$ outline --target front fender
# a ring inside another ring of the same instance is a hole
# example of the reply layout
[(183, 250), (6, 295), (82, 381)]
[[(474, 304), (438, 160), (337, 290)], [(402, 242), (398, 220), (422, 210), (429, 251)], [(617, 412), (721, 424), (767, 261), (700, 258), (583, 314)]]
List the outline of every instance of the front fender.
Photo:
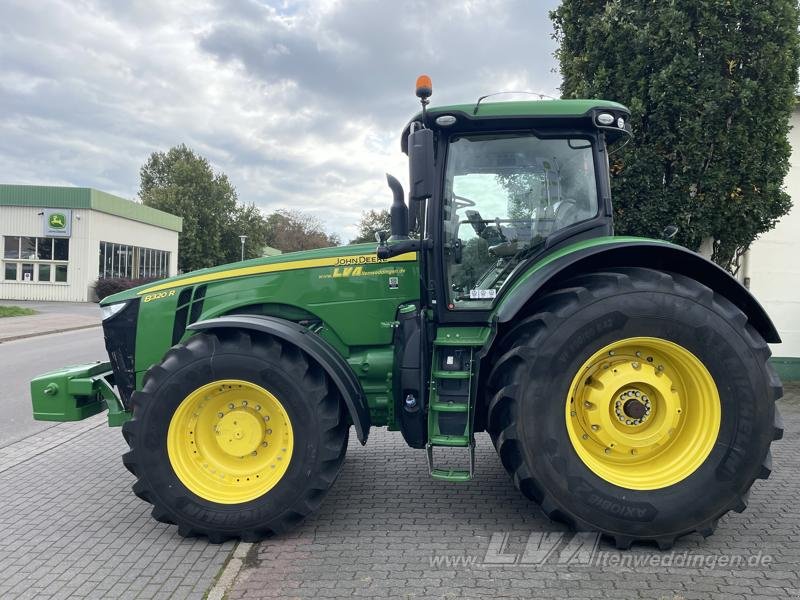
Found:
[(227, 315), (194, 323), (187, 328), (194, 331), (227, 328), (245, 329), (269, 334), (292, 343), (305, 352), (324, 369), (342, 396), (354, 425), (358, 438), (362, 445), (366, 443), (371, 423), (369, 410), (365, 395), (359, 381), (346, 361), (323, 339), (308, 329), (291, 321), (274, 317), (254, 315)]
[(530, 300), (564, 279), (583, 272), (596, 271), (611, 267), (641, 267), (668, 272), (674, 272), (692, 278), (725, 297), (745, 313), (750, 323), (768, 343), (780, 343), (780, 336), (767, 313), (751, 293), (726, 271), (698, 254), (680, 246), (665, 241), (642, 238), (616, 238), (610, 237), (581, 242), (561, 249), (534, 264), (518, 278), (496, 307), (493, 316), (499, 322), (507, 322), (514, 318)]

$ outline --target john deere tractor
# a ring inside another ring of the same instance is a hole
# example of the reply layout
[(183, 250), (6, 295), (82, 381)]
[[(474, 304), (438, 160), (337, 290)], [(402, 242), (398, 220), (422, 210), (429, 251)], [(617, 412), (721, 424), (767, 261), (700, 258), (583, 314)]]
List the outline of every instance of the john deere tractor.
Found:
[(781, 339), (760, 304), (729, 274), (701, 256), (664, 240), (614, 236), (608, 154), (631, 134), (629, 111), (621, 104), (599, 100), (494, 101), (429, 108), (430, 80), (421, 76), (416, 88), (423, 107), (402, 132), (401, 144), (411, 166), (408, 205), (400, 183), (391, 176), (391, 232), (379, 233), (378, 242), (272, 256), (191, 272), (110, 296), (101, 301), (108, 362), (67, 368), (32, 381), (34, 416), (41, 420), (75, 421), (108, 409), (109, 425), (120, 426), (130, 449), (122, 460), (136, 478), (133, 491), (151, 505), (154, 519), (177, 525), (180, 535), (252, 541), (287, 530), (318, 508), (343, 467), (351, 425), (357, 440), (364, 445), (373, 427), (388, 427), (426, 455), (431, 478), (459, 483), (475, 477), (475, 434), (487, 431), (515, 486), (552, 518), (576, 528), (601, 531), (623, 548), (640, 539), (666, 547), (691, 531), (709, 536), (724, 513), (744, 510), (753, 481), (770, 475), (770, 443), (783, 435), (775, 400), (783, 394), (780, 381), (768, 363), (769, 344)]

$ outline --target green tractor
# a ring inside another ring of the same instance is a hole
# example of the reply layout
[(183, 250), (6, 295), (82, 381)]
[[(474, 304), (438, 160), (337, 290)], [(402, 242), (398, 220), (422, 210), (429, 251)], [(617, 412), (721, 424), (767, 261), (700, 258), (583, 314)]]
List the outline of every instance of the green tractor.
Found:
[(704, 258), (666, 240), (614, 237), (608, 153), (631, 135), (627, 108), (601, 99), (490, 102), (429, 108), (430, 80), (422, 76), (416, 88), (423, 107), (404, 130), (401, 143), (410, 165), (409, 205), (399, 182), (391, 177), (391, 232), (379, 234), (378, 243), (329, 248), (250, 260), (184, 274), (107, 297), (101, 302), (108, 362), (71, 367), (32, 381), (34, 417), (43, 420), (78, 420), (107, 409), (109, 424), (120, 426), (130, 449), (122, 461), (135, 476), (134, 493), (151, 504), (154, 519), (177, 525), (180, 535), (253, 541), (287, 530), (318, 508), (343, 467), (351, 425), (364, 445), (373, 426), (399, 431), (409, 446), (426, 451), (430, 477), (454, 483), (474, 478), (475, 433), (487, 431), (515, 486), (553, 519), (610, 536), (621, 549), (643, 540), (668, 548), (676, 538), (694, 532), (709, 536), (724, 513), (744, 510), (752, 483), (770, 474), (770, 443), (783, 435), (776, 403), (783, 386), (768, 362), (770, 344), (781, 340), (764, 309), (732, 276)]

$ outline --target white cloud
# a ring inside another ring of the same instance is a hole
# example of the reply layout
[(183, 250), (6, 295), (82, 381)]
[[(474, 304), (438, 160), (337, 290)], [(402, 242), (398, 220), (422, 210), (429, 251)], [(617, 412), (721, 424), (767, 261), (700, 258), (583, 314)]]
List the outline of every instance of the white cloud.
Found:
[(383, 175), (386, 170), (404, 179), (407, 167), (399, 148), (399, 133), (418, 106), (413, 95), (414, 76), (425, 71), (433, 77), (435, 104), (470, 102), (482, 94), (505, 89), (530, 89), (555, 95), (558, 83), (547, 11), (557, 3), (508, 0), (446, 2), (344, 0), (266, 3), (253, 1), (157, 2), (47, 0), (43, 2), (4, 2), (0, 8), (0, 182), (91, 186), (132, 198), (138, 189), (138, 169), (151, 152), (186, 142), (229, 176), (243, 201), (254, 202), (264, 209), (299, 208), (316, 213), (330, 229), (350, 238), (361, 210), (386, 207), (391, 200)]

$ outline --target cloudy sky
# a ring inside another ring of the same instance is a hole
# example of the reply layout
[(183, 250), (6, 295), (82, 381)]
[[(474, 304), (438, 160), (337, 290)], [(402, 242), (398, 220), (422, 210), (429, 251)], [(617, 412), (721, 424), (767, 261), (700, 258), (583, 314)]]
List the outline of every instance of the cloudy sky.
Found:
[(137, 196), (139, 168), (150, 153), (184, 142), (229, 176), (243, 201), (254, 202), (267, 212), (279, 208), (298, 208), (317, 214), (330, 229), (349, 239), (362, 209), (387, 207), (391, 199), (382, 174), (388, 170), (405, 181), (408, 168), (399, 149), (399, 131), (418, 107), (412, 88), (417, 74), (428, 73), (434, 82), (433, 104), (471, 102), (482, 94), (502, 90), (531, 90), (557, 96), (558, 82), (548, 12), (558, 0), (463, 0), (447, 2), (408, 0), (316, 0), (275, 2), (268, 0), (194, 0), (183, 2), (160, 0), (4, 0), (0, 5), (0, 182), (94, 187), (130, 198)]

